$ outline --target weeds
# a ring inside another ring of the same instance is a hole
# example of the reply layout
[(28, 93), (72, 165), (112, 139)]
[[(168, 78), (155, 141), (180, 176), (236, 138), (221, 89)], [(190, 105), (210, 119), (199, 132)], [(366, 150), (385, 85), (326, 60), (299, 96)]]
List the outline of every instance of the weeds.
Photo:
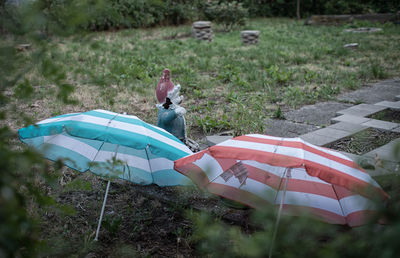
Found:
[[(393, 25), (385, 25), (381, 33), (346, 33), (342, 31), (347, 27), (309, 27), (292, 19), (251, 19), (246, 26), (260, 31), (260, 43), (256, 46), (244, 46), (240, 43), (240, 30), (224, 33), (216, 32), (213, 43), (199, 41), (189, 37), (178, 37), (178, 35), (190, 35), (191, 26), (165, 27), (142, 30), (124, 30), (112, 33), (103, 32), (93, 33), (83, 38), (74, 37), (57, 42), (57, 38), (52, 41), (49, 56), (56, 62), (63, 66), (68, 73), (59, 75), (68, 85), (72, 85), (79, 94), (75, 97), (82, 104), (81, 109), (85, 110), (97, 108), (126, 111), (152, 123), (156, 116), (154, 90), (164, 68), (170, 68), (172, 82), (181, 84), (185, 99), (182, 105), (192, 113), (187, 120), (188, 125), (199, 127), (205, 133), (227, 129), (234, 129), (236, 133), (251, 133), (262, 129), (260, 120), (267, 114), (263, 108), (268, 103), (272, 104), (280, 102), (291, 107), (296, 107), (314, 102), (333, 98), (343, 89), (349, 90), (358, 89), (367, 82), (396, 75), (400, 69), (400, 49), (397, 43), (400, 39), (400, 29)], [(28, 75), (31, 82), (29, 89), (32, 95), (38, 98), (45, 96), (56, 78), (41, 78), (33, 71)], [(65, 114), (65, 106), (47, 103), (55, 100), (48, 100), (43, 104), (51, 107), (48, 113)], [(360, 48), (354, 51), (342, 48), (345, 42), (360, 42)], [(238, 103), (231, 100), (230, 94), (242, 95)], [(39, 69), (47, 69), (44, 63)], [(33, 58), (27, 53), (24, 58)], [(215, 105), (209, 104), (210, 100), (215, 101)], [(220, 87), (224, 90), (216, 92)]]

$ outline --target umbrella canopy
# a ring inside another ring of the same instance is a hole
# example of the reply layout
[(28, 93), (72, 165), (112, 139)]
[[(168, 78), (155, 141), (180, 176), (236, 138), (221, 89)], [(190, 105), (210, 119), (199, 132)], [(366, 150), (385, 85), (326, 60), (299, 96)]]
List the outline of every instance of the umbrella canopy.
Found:
[(135, 183), (145, 185), (154, 183), (160, 186), (185, 185), (191, 184), (190, 179), (175, 171), (173, 161), (193, 153), (190, 149), (170, 133), (158, 127), (146, 123), (135, 116), (120, 114), (104, 110), (94, 110), (82, 113), (67, 114), (47, 119), (18, 130), (20, 140), (27, 144), (36, 148), (47, 158), (54, 161), (62, 158), (66, 165), (81, 172), (90, 171), (99, 175), (110, 175), (110, 162), (114, 159), (118, 160), (112, 170), (117, 171), (118, 177)]
[(324, 221), (336, 224), (347, 224), (352, 227), (364, 224), (368, 216), (376, 209), (374, 199), (387, 199), (387, 195), (373, 179), (350, 159), (342, 154), (332, 150), (312, 145), (299, 138), (283, 138), (254, 134), (240, 136), (211, 147), (201, 152), (193, 154), (175, 161), (175, 169), (190, 178), (200, 187), (220, 196), (243, 203), (255, 208), (260, 208), (268, 204), (276, 205), (280, 204), (284, 211), (296, 214), (298, 210), (304, 210)]

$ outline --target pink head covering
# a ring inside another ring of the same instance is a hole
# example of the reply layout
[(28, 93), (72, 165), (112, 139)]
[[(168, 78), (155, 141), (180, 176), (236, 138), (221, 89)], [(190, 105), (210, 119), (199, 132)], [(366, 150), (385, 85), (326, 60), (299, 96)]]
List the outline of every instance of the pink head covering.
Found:
[(168, 92), (174, 89), (174, 84), (171, 82), (170, 77), (170, 70), (168, 69), (164, 69), (163, 72), (162, 76), (159, 81), (157, 85), (156, 92), (156, 96), (158, 100), (159, 103), (165, 103)]

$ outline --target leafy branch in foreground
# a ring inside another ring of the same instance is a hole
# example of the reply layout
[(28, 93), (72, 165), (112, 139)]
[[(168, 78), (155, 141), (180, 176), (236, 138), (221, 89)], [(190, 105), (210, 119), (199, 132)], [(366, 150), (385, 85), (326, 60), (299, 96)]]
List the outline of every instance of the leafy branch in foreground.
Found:
[[(20, 114), (15, 114), (16, 106), (20, 102), (29, 100), (33, 98), (36, 90), (28, 74), (33, 70), (38, 71), (40, 76), (58, 88), (57, 98), (65, 103), (76, 103), (69, 97), (74, 87), (68, 83), (65, 72), (62, 65), (55, 62), (49, 51), (52, 45), (51, 35), (65, 36), (78, 31), (80, 25), (86, 18), (83, 5), (80, 1), (73, 1), (65, 2), (59, 10), (62, 16), (49, 14), (49, 8), (58, 1), (26, 1), (19, 6), (8, 4), (4, 1), (0, 1), (0, 31), (5, 37), (0, 46), (0, 102), (1, 106), (0, 115), (0, 251), (0, 257), (36, 257), (40, 243), (38, 235), (38, 224), (32, 213), (32, 209), (47, 206), (54, 206), (62, 210), (64, 208), (55, 203), (54, 199), (45, 195), (42, 184), (51, 185), (52, 177), (47, 163), (35, 152), (29, 149), (21, 149), (16, 142), (15, 132), (5, 125), (8, 119), (16, 117), (23, 122), (30, 122), (25, 118), (29, 118), (22, 110)], [(55, 169), (58, 169), (60, 164), (56, 162)], [(52, 97), (49, 90), (46, 97)], [(21, 48), (21, 42), (27, 43)]]

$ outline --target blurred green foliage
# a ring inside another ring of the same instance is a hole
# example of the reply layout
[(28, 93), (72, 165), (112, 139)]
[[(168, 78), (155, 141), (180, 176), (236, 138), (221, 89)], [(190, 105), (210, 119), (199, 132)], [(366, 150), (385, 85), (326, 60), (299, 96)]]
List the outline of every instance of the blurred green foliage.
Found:
[[(54, 57), (48, 54), (50, 35), (66, 36), (80, 31), (79, 27), (85, 22), (86, 16), (83, 5), (80, 1), (68, 1), (60, 8), (53, 8), (61, 1), (53, 1), (37, 0), (39, 1), (0, 2), (0, 33), (5, 37), (0, 46), (0, 104), (2, 108), (0, 114), (0, 257), (36, 257), (41, 243), (38, 236), (38, 218), (36, 211), (52, 206), (62, 214), (73, 214), (73, 209), (64, 205), (57, 204), (53, 198), (46, 195), (46, 189), (54, 184), (54, 170), (58, 170), (62, 164), (56, 161), (52, 168), (33, 150), (22, 148), (16, 142), (16, 132), (11, 130), (5, 122), (16, 109), (11, 104), (20, 101), (27, 101), (31, 98), (34, 91), (30, 79), (25, 75), (35, 69), (45, 78), (58, 88), (54, 93), (56, 97), (66, 103), (74, 102), (68, 97), (73, 90), (73, 86), (66, 82), (65, 72), (60, 65), (54, 61)], [(30, 117), (21, 112), (18, 116), (21, 123), (31, 123)], [(50, 90), (46, 97), (53, 97)], [(31, 44), (20, 45), (27, 42)], [(7, 104), (9, 108), (4, 108)]]
[[(390, 12), (394, 13), (400, 10), (400, 2), (397, 0), (350, 0), (300, 0), (300, 10), (303, 18), (314, 14), (351, 14), (374, 13), (386, 13)], [(244, 6), (249, 9), (249, 13), (251, 17), (266, 17), (281, 16), (296, 17), (296, 13), (297, 7), (296, 8), (297, 1), (291, 0), (241, 0)]]
[[(388, 175), (375, 178), (391, 196), (387, 206), (380, 205), (380, 209), (375, 217), (371, 219), (371, 223), (357, 228), (350, 228), (346, 226), (327, 224), (311, 218), (305, 214), (296, 214), (299, 216), (282, 216), (278, 227), (278, 231), (272, 251), (272, 257), (350, 257), (389, 257), (400, 257), (400, 248), (398, 241), (400, 234), (400, 193), (397, 187), (400, 183), (400, 175)], [(187, 213), (195, 222), (195, 229), (192, 239), (200, 255), (210, 257), (267, 257), (270, 251), (274, 228), (277, 216), (277, 210), (271, 206), (253, 212), (250, 224), (242, 227), (229, 225), (216, 218), (204, 213)], [(385, 224), (377, 224), (376, 220), (384, 218)]]
[(248, 10), (242, 6), (244, 5), (236, 1), (218, 1), (214, 0), (214, 1), (207, 2), (205, 10), (205, 16), (208, 20), (213, 21), (219, 24), (222, 24), (225, 31), (231, 31), (234, 27), (241, 26), (245, 25), (245, 20), (248, 16)]

